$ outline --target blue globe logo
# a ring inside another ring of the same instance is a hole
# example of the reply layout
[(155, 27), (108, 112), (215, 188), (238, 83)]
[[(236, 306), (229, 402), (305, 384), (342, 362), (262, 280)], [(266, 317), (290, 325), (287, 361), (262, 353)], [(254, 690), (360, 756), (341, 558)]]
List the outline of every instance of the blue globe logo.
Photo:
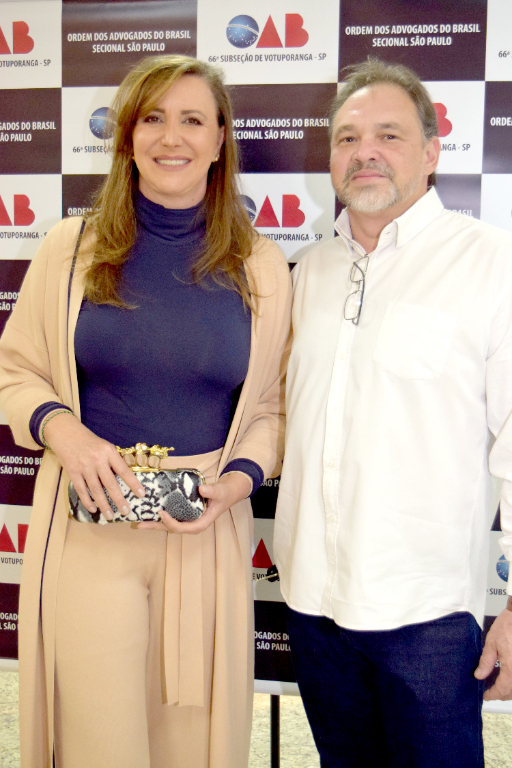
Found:
[(89, 123), (89, 126), (92, 133), (96, 138), (105, 140), (111, 138), (115, 129), (115, 114), (107, 107), (102, 107), (95, 110), (91, 116)]
[(507, 582), (509, 573), (509, 563), (506, 559), (504, 555), (499, 558), (496, 564), (496, 570), (498, 575), (503, 581)]
[(257, 211), (256, 206), (253, 200), (249, 197), (245, 195), (241, 195), (240, 199), (245, 207), (251, 221), (252, 223), (256, 216)]
[(257, 39), (259, 34), (259, 28), (257, 23), (252, 17), (245, 15), (238, 15), (231, 20), (228, 25), (226, 31), (228, 41), (235, 47), (243, 49), (253, 45)]

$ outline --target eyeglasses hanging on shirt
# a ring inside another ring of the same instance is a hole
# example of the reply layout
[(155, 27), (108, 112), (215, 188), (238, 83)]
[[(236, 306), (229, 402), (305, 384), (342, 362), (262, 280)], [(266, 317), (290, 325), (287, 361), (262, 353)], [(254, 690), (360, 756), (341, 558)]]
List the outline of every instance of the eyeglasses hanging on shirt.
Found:
[(344, 318), (356, 325), (359, 323), (361, 313), (365, 284), (365, 277), (369, 260), (369, 256), (365, 255), (353, 263), (350, 275), (350, 280), (354, 285), (353, 289), (346, 298), (344, 309)]

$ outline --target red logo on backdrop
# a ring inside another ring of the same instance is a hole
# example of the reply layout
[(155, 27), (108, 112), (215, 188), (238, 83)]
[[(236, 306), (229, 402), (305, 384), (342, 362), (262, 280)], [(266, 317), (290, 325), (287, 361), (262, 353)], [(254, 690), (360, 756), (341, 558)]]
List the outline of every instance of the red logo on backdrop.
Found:
[(25, 545), (28, 529), (28, 524), (18, 524), (18, 550), (16, 550), (14, 544), (5, 524), (0, 532), (0, 551), (4, 552), (19, 553), (24, 553)]
[(445, 137), (451, 133), (453, 127), (451, 122), (446, 118), (447, 113), (447, 109), (445, 105), (441, 103), (434, 103), (433, 105), (435, 109), (437, 117), (438, 127), (439, 133), (439, 137)]
[(23, 54), (28, 53), (34, 49), (34, 42), (33, 38), (29, 36), (29, 28), (25, 21), (16, 21), (12, 23), (12, 52), (10, 49), (5, 36), (1, 28), (0, 29), (0, 54)]
[[(285, 15), (285, 43), (284, 47), (302, 47), (309, 41), (309, 34), (303, 27), (303, 19), (301, 15), (294, 13)], [(271, 16), (270, 15), (267, 21), (256, 46), (258, 48), (276, 48), (283, 47), (283, 45)]]
[(273, 565), (265, 545), (263, 539), (261, 539), (255, 552), (253, 556), (252, 563), (254, 568), (268, 569)]
[(1, 196), (0, 197), (0, 226), (28, 226), (34, 222), (35, 218), (35, 214), (30, 207), (30, 199), (25, 194), (18, 195), (14, 194), (14, 214), (12, 222)]
[(305, 222), (305, 214), (300, 208), (300, 199), (295, 195), (282, 195), (282, 220), (280, 224), (277, 218), (276, 214), (268, 196), (267, 195), (254, 224), (255, 227), (285, 227), (294, 228), (299, 227)]
[(238, 15), (229, 22), (226, 32), (228, 41), (235, 47), (243, 49), (250, 47), (258, 40), (256, 48), (281, 48), (302, 47), (309, 41), (309, 35), (303, 26), (303, 17), (298, 13), (285, 14), (285, 42), (284, 46), (271, 16), (269, 16), (261, 34), (259, 32), (259, 25), (255, 19), (245, 14)]

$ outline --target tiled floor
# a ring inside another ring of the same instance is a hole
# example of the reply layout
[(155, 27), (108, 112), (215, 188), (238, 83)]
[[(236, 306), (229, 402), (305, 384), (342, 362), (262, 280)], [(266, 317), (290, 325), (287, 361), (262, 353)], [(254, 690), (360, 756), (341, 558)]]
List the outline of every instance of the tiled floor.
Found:
[[(281, 699), (281, 768), (319, 768), (319, 762), (300, 698), (284, 695)], [(0, 768), (19, 768), (18, 731), (17, 719), (18, 701), (18, 676), (16, 672), (0, 672)], [(487, 768), (512, 768), (512, 716), (500, 714), (484, 714), (484, 737)], [(270, 696), (256, 693), (255, 701), (250, 761), (250, 768), (270, 768)]]

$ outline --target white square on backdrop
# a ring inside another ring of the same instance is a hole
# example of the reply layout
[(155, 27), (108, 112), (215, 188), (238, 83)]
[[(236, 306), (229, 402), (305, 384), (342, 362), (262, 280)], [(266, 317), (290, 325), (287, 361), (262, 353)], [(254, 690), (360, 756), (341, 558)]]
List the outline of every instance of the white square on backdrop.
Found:
[(487, 23), (486, 46), (486, 68), (485, 79), (489, 81), (512, 81), (512, 5), (510, 0), (487, 0)]
[(493, 225), (512, 232), (512, 174), (482, 174), (481, 201), (481, 220)]
[(458, 82), (440, 81), (424, 82), (424, 84), (436, 106), (442, 151), (437, 171), (443, 174), (477, 174), (482, 172), (485, 83), (481, 81), (462, 81)]
[(107, 112), (117, 90), (115, 86), (107, 87), (75, 87), (62, 89), (62, 174), (105, 174), (109, 172), (111, 164), (111, 157), (106, 151), (106, 141), (111, 132)]
[(247, 209), (258, 232), (276, 241), (290, 262), (296, 262), (314, 246), (334, 236), (335, 197), (329, 174), (242, 174), (241, 179), (242, 193), (247, 197)]
[(27, 175), (0, 175), (0, 258), (31, 260), (51, 227), (62, 219), (62, 178), (60, 174), (50, 175)]
[(338, 82), (340, 0), (322, 0), (321, 6), (308, 0), (296, 0), (292, 3), (282, 0), (254, 0), (241, 6), (239, 0), (221, 0), (215, 3), (210, 0), (198, 0), (197, 47), (197, 58), (220, 65), (226, 74), (227, 82), (231, 84), (290, 83), (321, 83)]
[(0, 63), (0, 89), (37, 88), (52, 88), (61, 87), (62, 79), (62, 36), (61, 23), (62, 3), (58, 0), (34, 0), (26, 2), (1, 3), (0, 28), (2, 32)]

